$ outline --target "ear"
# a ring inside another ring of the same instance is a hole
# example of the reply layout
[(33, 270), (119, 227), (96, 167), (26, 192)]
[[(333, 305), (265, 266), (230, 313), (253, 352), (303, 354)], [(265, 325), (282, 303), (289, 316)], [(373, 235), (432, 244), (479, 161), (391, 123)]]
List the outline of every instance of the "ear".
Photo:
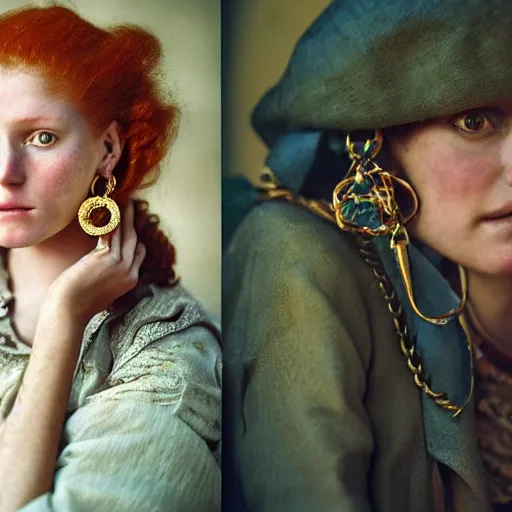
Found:
[(105, 130), (100, 138), (100, 142), (102, 146), (102, 159), (97, 173), (108, 180), (112, 175), (115, 167), (120, 159), (124, 145), (124, 141), (122, 139), (119, 125), (117, 121), (113, 121), (107, 129)]

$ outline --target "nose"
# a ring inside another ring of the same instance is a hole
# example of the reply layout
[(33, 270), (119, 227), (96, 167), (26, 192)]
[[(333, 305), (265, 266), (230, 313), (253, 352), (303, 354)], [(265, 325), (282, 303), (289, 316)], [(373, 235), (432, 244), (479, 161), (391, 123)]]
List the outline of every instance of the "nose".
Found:
[(8, 139), (0, 136), (0, 185), (5, 187), (8, 186), (13, 186), (22, 184), (25, 180), (25, 176), (21, 164), (21, 157), (20, 153)]

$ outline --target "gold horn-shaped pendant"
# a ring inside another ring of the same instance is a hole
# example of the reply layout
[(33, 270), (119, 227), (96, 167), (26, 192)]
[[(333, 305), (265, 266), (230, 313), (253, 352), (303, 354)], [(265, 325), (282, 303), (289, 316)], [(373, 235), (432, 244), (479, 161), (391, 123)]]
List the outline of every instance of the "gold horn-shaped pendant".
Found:
[(412, 280), (407, 247), (409, 240), (407, 232), (404, 227), (398, 224), (392, 236), (391, 243), (391, 248), (394, 250), (398, 265), (408, 298), (412, 308), (416, 315), (425, 321), (437, 325), (444, 325), (454, 318), (460, 315), (466, 306), (467, 298), (467, 277), (464, 268), (460, 265), (458, 266), (461, 285), (461, 301), (458, 307), (438, 316), (429, 317), (421, 313), (416, 304), (413, 291)]

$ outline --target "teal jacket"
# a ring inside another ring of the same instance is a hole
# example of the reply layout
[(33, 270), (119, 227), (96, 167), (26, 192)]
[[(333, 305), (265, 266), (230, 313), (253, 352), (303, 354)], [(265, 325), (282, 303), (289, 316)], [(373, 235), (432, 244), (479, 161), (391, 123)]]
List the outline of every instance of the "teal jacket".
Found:
[(238, 227), (225, 253), (223, 310), (225, 354), (224, 469), (225, 501), (233, 511), (268, 512), (402, 512), (430, 512), (435, 511), (490, 512), (485, 476), (475, 434), (474, 402), (470, 402), (460, 417), (447, 423), (445, 411), (438, 407), (427, 407), (401, 350), (393, 318), (371, 267), (364, 261), (352, 237), (306, 209), (287, 202), (275, 201), (256, 206)]

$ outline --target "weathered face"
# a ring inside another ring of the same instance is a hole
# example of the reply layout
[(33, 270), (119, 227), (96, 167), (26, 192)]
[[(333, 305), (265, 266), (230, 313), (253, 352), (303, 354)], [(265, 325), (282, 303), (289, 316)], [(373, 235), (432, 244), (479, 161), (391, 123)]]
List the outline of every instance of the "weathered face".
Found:
[(419, 196), (420, 212), (408, 225), (410, 232), (442, 255), (472, 270), (488, 274), (512, 274), (512, 102), (502, 102), (496, 106), (464, 112), (454, 116), (438, 118), (420, 124), (404, 135), (388, 138), (390, 152), (398, 167), (398, 171), (404, 174)]
[(69, 102), (48, 92), (43, 79), (34, 75), (0, 68), (0, 246), (10, 248), (25, 247), (39, 244), (53, 237), (76, 221), (77, 213), (81, 203), (87, 197), (89, 189), (95, 175), (102, 167), (106, 150), (104, 134), (99, 138), (94, 136), (84, 117)]

